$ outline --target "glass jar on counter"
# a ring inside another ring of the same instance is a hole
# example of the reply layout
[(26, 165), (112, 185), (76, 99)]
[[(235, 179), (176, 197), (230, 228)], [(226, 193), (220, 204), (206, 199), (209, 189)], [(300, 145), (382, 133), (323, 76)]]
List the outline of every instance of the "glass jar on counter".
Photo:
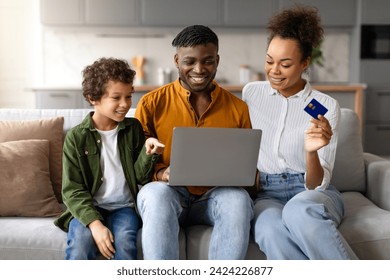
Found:
[(239, 81), (241, 85), (244, 85), (250, 82), (251, 71), (249, 66), (245, 64), (244, 64), (240, 66), (239, 71)]
[(160, 67), (157, 69), (158, 73), (158, 85), (164, 85), (171, 82), (172, 81), (171, 72), (172, 72), (170, 68), (164, 68)]

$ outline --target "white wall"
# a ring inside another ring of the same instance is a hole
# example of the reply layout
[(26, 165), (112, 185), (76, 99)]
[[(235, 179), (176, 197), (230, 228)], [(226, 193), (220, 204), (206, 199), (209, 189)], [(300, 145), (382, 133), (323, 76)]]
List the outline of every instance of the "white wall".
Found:
[[(129, 34), (129, 30), (117, 29), (87, 29), (83, 30), (50, 28), (41, 26), (39, 19), (39, 0), (0, 0), (0, 107), (35, 107), (35, 97), (30, 88), (45, 86), (64, 86), (79, 87), (81, 82), (81, 72), (84, 67), (102, 56), (116, 57), (128, 60), (137, 55), (144, 55), (147, 60), (145, 67), (147, 84), (157, 84), (157, 67), (172, 68), (174, 79), (177, 75), (173, 63), (174, 50), (171, 46), (171, 42), (178, 30), (166, 30), (165, 34), (157, 33), (147, 36), (112, 36), (116, 34)], [(265, 31), (252, 31), (222, 30), (214, 29), (220, 38), (220, 52), (221, 60), (216, 79), (236, 86), (239, 82), (239, 65), (248, 64), (254, 72), (263, 72), (267, 37)], [(326, 62), (325, 68), (318, 68), (318, 80), (325, 82), (349, 82), (349, 52), (350, 36), (349, 31), (332, 31), (327, 33), (323, 46)]]
[[(81, 81), (81, 72), (84, 66), (103, 56), (112, 56), (128, 60), (137, 55), (142, 55), (146, 57), (145, 71), (147, 76), (146, 83), (151, 84), (157, 84), (157, 67), (170, 67), (176, 76), (176, 70), (173, 64), (174, 49), (170, 45), (176, 33), (169, 33), (157, 38), (152, 36), (143, 38), (133, 37), (102, 37), (94, 31), (82, 31), (84, 32), (58, 30), (47, 28), (43, 32), (44, 54), (43, 59), (44, 79), (43, 84), (79, 85)], [(258, 72), (264, 72), (264, 61), (266, 49), (266, 36), (265, 31), (257, 32), (220, 31), (216, 30), (220, 40), (220, 55), (221, 59), (216, 79), (235, 85), (239, 84), (239, 68), (241, 64), (248, 64), (251, 68), (253, 73)], [(318, 69), (318, 79), (325, 82), (345, 82), (349, 80), (349, 35), (345, 33), (334, 33), (327, 35), (324, 45), (325, 62), (326, 66)]]
[(41, 72), (42, 59), (39, 40), (40, 38), (38, 11), (38, 0), (0, 0), (0, 76), (0, 107), (32, 107), (35, 103), (35, 96), (31, 91), (25, 90), (28, 86), (38, 79)]

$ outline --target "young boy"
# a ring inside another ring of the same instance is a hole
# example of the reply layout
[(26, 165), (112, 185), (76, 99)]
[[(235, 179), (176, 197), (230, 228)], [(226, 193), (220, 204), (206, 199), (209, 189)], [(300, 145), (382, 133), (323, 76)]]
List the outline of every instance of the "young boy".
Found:
[(107, 259), (137, 259), (136, 237), (139, 226), (139, 218), (135, 209), (135, 202), (138, 191), (138, 184), (142, 185), (150, 181), (154, 165), (159, 154), (163, 153), (164, 145), (155, 138), (145, 138), (141, 124), (136, 118), (125, 118), (132, 104), (133, 84), (135, 73), (125, 61), (109, 58), (102, 58), (84, 69), (82, 86), (84, 98), (94, 107), (94, 111), (87, 115), (83, 122), (70, 130), (65, 137), (63, 152), (63, 179), (62, 190), (63, 200), (68, 209), (54, 223), (68, 233), (67, 244), (65, 259), (95, 259), (98, 251)]

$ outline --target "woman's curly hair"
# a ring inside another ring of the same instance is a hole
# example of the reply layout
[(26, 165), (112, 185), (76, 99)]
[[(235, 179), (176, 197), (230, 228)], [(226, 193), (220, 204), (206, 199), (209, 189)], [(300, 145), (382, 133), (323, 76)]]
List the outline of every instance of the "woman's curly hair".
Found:
[(84, 98), (89, 102), (92, 101), (99, 101), (105, 93), (106, 88), (109, 81), (113, 81), (120, 82), (127, 84), (132, 84), (135, 76), (136, 72), (130, 68), (129, 64), (124, 60), (117, 59), (113, 58), (100, 58), (91, 65), (87, 66), (82, 72), (83, 75), (82, 88)]
[(268, 43), (276, 36), (286, 39), (292, 39), (297, 41), (302, 53), (302, 61), (303, 61), (312, 55), (313, 49), (319, 46), (324, 36), (324, 31), (321, 23), (321, 19), (317, 8), (306, 6), (297, 5), (289, 9), (284, 10), (272, 17), (269, 22), (267, 28), (270, 34), (268, 38)]

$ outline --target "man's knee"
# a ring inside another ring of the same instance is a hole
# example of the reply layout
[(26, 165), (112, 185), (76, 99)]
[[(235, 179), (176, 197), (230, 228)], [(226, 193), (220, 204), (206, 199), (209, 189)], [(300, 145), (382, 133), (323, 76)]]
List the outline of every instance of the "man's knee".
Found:
[(144, 186), (140, 191), (137, 198), (137, 206), (142, 217), (144, 212), (151, 209), (153, 213), (159, 212), (160, 215), (164, 214), (171, 215), (175, 212), (180, 213), (181, 209), (180, 198), (176, 190), (165, 183), (161, 182), (151, 182)]
[(148, 183), (142, 187), (138, 195), (138, 197), (145, 197), (154, 196), (166, 193), (167, 192), (169, 192), (169, 187), (166, 183), (160, 182), (154, 181), (156, 182), (152, 182)]
[(214, 199), (216, 200), (216, 204), (221, 211), (226, 215), (230, 215), (240, 217), (244, 220), (244, 218), (252, 219), (253, 215), (253, 202), (246, 190), (242, 188), (220, 188), (215, 194)]
[(222, 201), (228, 206), (233, 207), (253, 209), (253, 202), (248, 193), (245, 189), (241, 188), (224, 188), (221, 192), (221, 197), (220, 195), (221, 201)]

